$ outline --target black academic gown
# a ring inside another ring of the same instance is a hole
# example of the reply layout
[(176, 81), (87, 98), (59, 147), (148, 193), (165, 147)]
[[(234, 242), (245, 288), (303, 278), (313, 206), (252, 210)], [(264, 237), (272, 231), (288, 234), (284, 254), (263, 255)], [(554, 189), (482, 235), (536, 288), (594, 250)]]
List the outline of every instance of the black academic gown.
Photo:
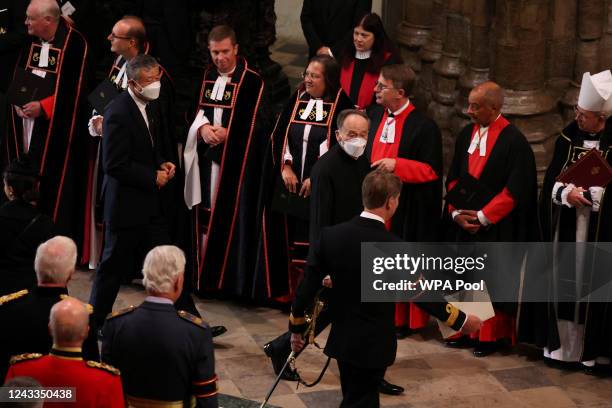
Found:
[[(41, 177), (39, 208), (42, 212), (52, 217), (60, 233), (73, 236), (78, 215), (77, 191), (80, 168), (85, 155), (79, 155), (76, 146), (79, 142), (76, 138), (80, 107), (85, 105), (80, 103), (87, 50), (87, 44), (83, 36), (63, 19), (61, 18), (50, 53), (50, 60), (45, 79), (52, 82), (55, 99), (52, 121), (41, 116), (35, 120), (28, 155), (37, 163)], [(13, 109), (11, 126), (5, 142), (9, 161), (23, 154), (22, 120)], [(26, 69), (32, 52), (31, 66), (37, 70), (37, 55), (40, 51), (40, 39), (33, 38), (22, 51), (16, 69)]]
[[(552, 190), (558, 175), (577, 160), (580, 155), (589, 150), (582, 147), (584, 140), (588, 138), (587, 134), (578, 128), (577, 124), (574, 120), (565, 128), (557, 139), (553, 156), (546, 173), (540, 199), (539, 216), (543, 241), (553, 242), (556, 228), (559, 227), (559, 242), (574, 242), (576, 238), (576, 209), (557, 205), (552, 202)], [(573, 302), (560, 303), (555, 307), (554, 303), (525, 305), (531, 312), (526, 319), (521, 318), (519, 334), (519, 340), (536, 344), (541, 347), (548, 347), (552, 352), (561, 346), (557, 326), (557, 319), (574, 320), (574, 304)], [(585, 324), (582, 360), (590, 360), (600, 356), (612, 357), (610, 342), (612, 335), (612, 303), (596, 302), (584, 302), (580, 307), (579, 323)], [(605, 187), (599, 212), (591, 214), (588, 230), (588, 242), (612, 242), (612, 200), (605, 199), (607, 189)], [(599, 149), (609, 164), (612, 164), (612, 120), (608, 119), (605, 129), (599, 136), (600, 144)], [(585, 272), (592, 277), (593, 284), (609, 281), (609, 265), (599, 265), (595, 258), (592, 269), (588, 268)], [(568, 282), (575, 282), (575, 276), (561, 277)]]
[[(203, 109), (208, 119), (213, 123), (215, 104), (223, 107), (222, 124), (229, 131), (226, 142), (213, 147), (199, 141), (198, 148), (202, 202), (193, 208), (192, 213), (194, 218), (193, 253), (198, 254), (195, 261), (198, 272), (197, 287), (203, 291), (221, 290), (232, 295), (248, 295), (254, 268), (256, 234), (257, 228), (257, 201), (259, 186), (261, 156), (265, 142), (263, 126), (265, 126), (263, 94), (264, 84), (259, 74), (249, 68), (245, 60), (240, 59), (226, 89), (227, 98), (220, 102), (210, 99), (210, 92), (219, 74), (215, 67), (211, 65), (204, 74), (196, 111)], [(216, 198), (214, 203), (210, 203), (210, 176), (212, 161), (220, 166)], [(203, 251), (202, 234), (206, 235)]]
[[(24, 45), (28, 40), (27, 31), (24, 24), (25, 14), (28, 4), (28, 0), (0, 0), (0, 10), (4, 10), (0, 15), (0, 94), (5, 93), (10, 83), (19, 52)], [(3, 120), (2, 124), (6, 123)]]
[(20, 200), (12, 200), (0, 206), (0, 296), (12, 293), (22, 289), (32, 287), (36, 282), (36, 275), (34, 269), (34, 261), (37, 248), (40, 244), (53, 236), (54, 228), (52, 220), (47, 216), (37, 211), (35, 207)]
[[(410, 242), (436, 242), (436, 230), (439, 219), (439, 210), (442, 198), (442, 148), (440, 131), (434, 122), (414, 109), (405, 120), (402, 130), (402, 134), (397, 157), (417, 161), (428, 164), (439, 177), (435, 180), (424, 183), (403, 183), (398, 207), (391, 221), (391, 231), (404, 240)], [(371, 160), (372, 146), (384, 113), (384, 107), (377, 106), (370, 111), (371, 122), (366, 153)]]
[(321, 228), (347, 221), (362, 211), (361, 187), (363, 180), (370, 170), (370, 164), (365, 154), (357, 159), (351, 158), (337, 143), (323, 156), (314, 164), (311, 174), (311, 197), (310, 202), (309, 241), (313, 242), (317, 239)]
[[(284, 107), (274, 127), (264, 161), (263, 166), (259, 204), (259, 214), (263, 214), (258, 247), (257, 264), (251, 293), (252, 297), (268, 299), (289, 295), (290, 285), (288, 274), (290, 259), (289, 250), (290, 238), (287, 233), (289, 216), (272, 210), (271, 205), (276, 183), (282, 182), (281, 169), (285, 144), (289, 145), (293, 160), (292, 166), (299, 180), (300, 176), (302, 149), (302, 137), (305, 124), (299, 119), (300, 111), (311, 98), (299, 88), (294, 93)], [(310, 177), (313, 166), (319, 158), (319, 145), (326, 137), (330, 148), (336, 143), (335, 133), (337, 114), (343, 110), (353, 108), (352, 102), (340, 88), (332, 99), (325, 101), (324, 108), (325, 112), (323, 121), (319, 124), (313, 124), (309, 137), (302, 180)], [(304, 239), (308, 240), (308, 231), (303, 231), (305, 235)]]
[[(443, 212), (443, 226), (445, 239), (450, 242), (532, 242), (538, 240), (537, 219), (537, 180), (534, 153), (524, 135), (513, 124), (509, 124), (500, 132), (478, 181), (484, 185), (495, 195), (507, 187), (515, 202), (515, 207), (508, 215), (497, 223), (480, 229), (476, 234), (468, 234), (453, 221), (446, 203)], [(447, 177), (447, 182), (458, 180), (468, 173), (469, 154), (468, 149), (471, 141), (474, 124), (469, 124), (461, 131), (456, 140), (454, 156)], [(506, 294), (512, 291), (518, 300), (521, 266), (524, 254), (520, 253), (516, 256), (517, 263), (507, 269), (517, 272), (514, 276), (503, 276), (504, 285), (492, 284), (488, 287), (491, 297), (495, 298), (495, 289), (504, 290)], [(516, 312), (516, 303), (494, 303), (495, 307), (511, 314)]]

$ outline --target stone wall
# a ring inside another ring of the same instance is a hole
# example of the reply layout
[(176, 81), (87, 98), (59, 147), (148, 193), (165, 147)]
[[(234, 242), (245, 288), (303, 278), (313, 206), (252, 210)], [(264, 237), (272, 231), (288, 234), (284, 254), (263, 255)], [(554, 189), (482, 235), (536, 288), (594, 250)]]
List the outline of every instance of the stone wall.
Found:
[(507, 91), (502, 111), (527, 137), (535, 153), (540, 182), (551, 157), (555, 138), (566, 123), (572, 120), (582, 74), (587, 71), (594, 73), (612, 66), (612, 0), (402, 0), (401, 5), (402, 22), (396, 27), (395, 36), (407, 63), (417, 72), (418, 78), (413, 97), (416, 106), (435, 119), (443, 132), (445, 163), (451, 161), (455, 135), (469, 120), (466, 114), (468, 93), (473, 86), (489, 79), (498, 83)]

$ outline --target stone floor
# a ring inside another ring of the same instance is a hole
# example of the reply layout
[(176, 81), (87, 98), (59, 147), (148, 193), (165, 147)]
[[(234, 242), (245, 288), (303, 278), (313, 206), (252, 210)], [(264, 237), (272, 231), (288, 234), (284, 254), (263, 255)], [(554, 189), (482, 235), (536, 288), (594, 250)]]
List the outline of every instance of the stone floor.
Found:
[[(381, 396), (381, 406), (386, 407), (461, 408), (478, 407), (512, 408), (533, 407), (567, 408), (572, 407), (612, 407), (612, 379), (599, 379), (579, 372), (563, 371), (546, 367), (532, 349), (521, 349), (519, 353), (504, 352), (480, 359), (474, 358), (470, 351), (445, 348), (440, 342), (436, 327), (432, 324), (420, 333), (399, 342), (396, 362), (387, 372), (386, 379), (407, 388), (403, 396)], [(197, 306), (205, 320), (214, 325), (223, 324), (229, 329), (227, 333), (215, 339), (216, 370), (220, 380), (221, 406), (226, 408), (243, 407), (258, 407), (274, 379), (272, 368), (262, 349), (263, 345), (286, 329), (287, 316), (278, 310), (219, 301), (197, 299)], [(296, 388), (294, 383), (281, 381), (270, 403), (277, 407), (300, 408), (309, 407), (318, 408), (338, 407), (341, 398), (338, 369), (333, 361), (320, 384), (313, 388)], [(322, 352), (310, 347), (298, 358), (297, 367), (306, 381), (314, 381), (325, 361)], [(93, 272), (78, 272), (70, 284), (70, 293), (84, 300), (88, 300)], [(137, 286), (123, 286), (114, 307), (119, 308), (140, 303), (144, 297), (143, 289)], [(318, 340), (323, 347), (327, 333), (324, 332)]]
[(306, 44), (289, 42), (279, 38), (270, 48), (271, 54), (271, 58), (275, 61), (280, 64), (284, 72), (287, 76), (289, 80), (291, 91), (293, 92), (301, 81), (303, 77), (301, 77), (307, 66), (308, 60), (308, 48)]

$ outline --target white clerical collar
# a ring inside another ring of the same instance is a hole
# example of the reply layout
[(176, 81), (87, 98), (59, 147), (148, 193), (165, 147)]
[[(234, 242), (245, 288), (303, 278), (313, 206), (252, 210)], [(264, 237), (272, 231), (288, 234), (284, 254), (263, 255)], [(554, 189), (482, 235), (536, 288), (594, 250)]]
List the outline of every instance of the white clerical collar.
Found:
[(38, 65), (38, 67), (48, 67), (49, 59), (49, 53), (51, 42), (52, 41), (46, 41), (40, 38), (41, 42), (41, 50)]
[(360, 217), (374, 220), (378, 221), (384, 224), (385, 224), (385, 220), (381, 217), (373, 213), (369, 212), (366, 210), (364, 210), (360, 215)]
[(494, 121), (490, 122), (488, 126), (483, 126), (477, 125), (478, 127), (468, 149), (468, 152), (470, 155), (474, 153), (477, 147), (479, 148), (479, 155), (482, 157), (486, 156), (486, 148), (488, 136), (488, 132), (489, 128), (492, 124), (498, 120), (501, 115), (501, 112)]
[(163, 297), (153, 296), (149, 295), (151, 296), (147, 296), (144, 300), (146, 302), (161, 304), (168, 304), (172, 305), (174, 302), (170, 299)]
[(355, 54), (355, 58), (361, 60), (370, 58), (371, 56), (372, 51), (371, 50), (363, 51), (358, 51), (356, 50)]
[[(394, 112), (392, 112), (394, 117), (399, 115), (407, 109), (410, 104), (410, 100), (408, 98), (406, 102), (406, 103), (396, 111)], [(387, 110), (388, 113), (391, 111)]]
[(308, 103), (304, 111), (299, 117), (303, 120), (307, 120), (314, 107), (316, 116), (316, 121), (323, 121), (323, 100), (320, 98), (311, 98)]
[(220, 71), (218, 76), (213, 87), (211, 98), (213, 100), (218, 101), (222, 100), (224, 96), (227, 83), (231, 80), (231, 76), (237, 67), (235, 65), (232, 70), (226, 73), (220, 73)]
[(236, 69), (237, 65), (235, 65), (231, 70), (225, 73), (222, 73), (217, 70), (218, 71), (220, 76), (223, 76), (228, 77), (232, 75)]

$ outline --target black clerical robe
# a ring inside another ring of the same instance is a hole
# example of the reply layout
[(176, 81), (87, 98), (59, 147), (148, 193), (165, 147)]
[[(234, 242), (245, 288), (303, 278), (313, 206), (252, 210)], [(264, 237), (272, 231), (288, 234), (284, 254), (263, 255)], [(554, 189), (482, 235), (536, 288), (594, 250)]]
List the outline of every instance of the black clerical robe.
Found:
[[(584, 140), (599, 140), (599, 150), (608, 163), (612, 165), (612, 120), (608, 118), (604, 130), (594, 137), (579, 129), (576, 121), (571, 122), (562, 132), (555, 143), (555, 150), (544, 179), (539, 207), (539, 216), (543, 241), (554, 242), (556, 230), (559, 242), (576, 242), (576, 208), (553, 203), (552, 191), (558, 175), (565, 169), (577, 161), (580, 156), (590, 150), (584, 146)], [(552, 301), (547, 304), (542, 303), (522, 305), (521, 319), (519, 327), (519, 340), (536, 344), (541, 347), (547, 347), (550, 352), (562, 346), (558, 332), (557, 319), (574, 321), (575, 302), (560, 302), (555, 305)], [(612, 337), (612, 303), (598, 302), (584, 302), (580, 305), (577, 324), (585, 324), (582, 350), (581, 361), (591, 360), (600, 357), (612, 357), (612, 347), (609, 342)], [(606, 187), (602, 194), (601, 206), (598, 212), (591, 212), (586, 234), (588, 242), (612, 242), (612, 200), (605, 200)], [(601, 265), (595, 258), (585, 262), (585, 276), (590, 276), (591, 285), (609, 282), (609, 265)], [(576, 276), (562, 276), (559, 278), (570, 283), (564, 287), (575, 287)], [(568, 298), (560, 290), (559, 295)]]
[(309, 242), (313, 242), (317, 239), (321, 228), (347, 221), (360, 213), (363, 208), (361, 190), (362, 182), (370, 170), (370, 164), (365, 154), (356, 159), (348, 155), (337, 143), (314, 164), (311, 174), (311, 188), (309, 231)]
[[(218, 290), (237, 295), (248, 294), (248, 288), (252, 280), (257, 226), (257, 201), (259, 185), (261, 156), (265, 140), (259, 127), (265, 120), (258, 123), (262, 105), (264, 84), (259, 74), (249, 68), (245, 60), (240, 59), (226, 87), (222, 100), (217, 101), (212, 98), (212, 90), (219, 74), (213, 65), (205, 70), (196, 113), (202, 110), (212, 125), (215, 107), (223, 110), (221, 123), (228, 131), (226, 142), (210, 147), (199, 138), (197, 146), (201, 188), (201, 203), (193, 208), (194, 225), (193, 249), (198, 255), (196, 260), (198, 271), (197, 287), (201, 290)], [(216, 186), (211, 186), (211, 172), (213, 163), (220, 166)], [(211, 188), (216, 189), (215, 200), (211, 203)]]
[[(295, 286), (296, 282), (291, 282), (289, 271), (291, 259), (289, 246), (293, 244), (293, 240), (287, 232), (289, 216), (271, 209), (275, 184), (282, 182), (281, 173), (288, 147), (293, 159), (291, 164), (300, 183), (310, 177), (313, 166), (320, 157), (322, 143), (328, 149), (336, 143), (335, 133), (337, 116), (342, 110), (353, 108), (352, 102), (341, 88), (329, 99), (324, 100), (322, 120), (316, 120), (314, 108), (308, 119), (304, 120), (301, 116), (311, 97), (301, 89), (297, 89), (285, 105), (274, 127), (264, 161), (263, 168), (259, 209), (262, 218), (261, 237), (258, 247), (257, 265), (252, 288), (252, 296), (259, 298), (278, 298), (288, 295), (290, 290)], [(303, 153), (303, 142), (304, 128), (308, 125), (312, 126), (304, 154)], [(304, 254), (308, 247), (308, 242), (299, 242)], [(301, 231), (305, 233), (304, 241), (308, 240), (308, 231)], [(302, 167), (302, 157), (304, 157), (304, 164)]]
[[(40, 70), (45, 72), (45, 80), (52, 82), (53, 92), (51, 97), (43, 99), (41, 103), (44, 113), (34, 121), (31, 139), (29, 144), (28, 153), (38, 166), (41, 178), (38, 206), (40, 210), (53, 218), (59, 232), (70, 235), (74, 234), (74, 222), (77, 216), (76, 165), (78, 158), (73, 148), (79, 110), (87, 49), (87, 44), (83, 36), (63, 19), (61, 19), (50, 49), (48, 67), (42, 68), (37, 67), (41, 51), (41, 41), (35, 37), (22, 51), (16, 69), (21, 70)], [(24, 153), (23, 121), (12, 109), (12, 126), (4, 141), (9, 161)]]

